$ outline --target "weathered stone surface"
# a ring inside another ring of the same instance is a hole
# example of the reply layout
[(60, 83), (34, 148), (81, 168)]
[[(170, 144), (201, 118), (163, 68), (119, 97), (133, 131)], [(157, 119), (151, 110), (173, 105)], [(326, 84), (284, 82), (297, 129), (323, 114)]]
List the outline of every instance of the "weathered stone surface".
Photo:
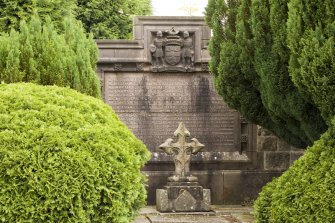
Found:
[(291, 150), (291, 146), (283, 140), (278, 139), (277, 142), (277, 150), (280, 151), (289, 151)]
[(140, 217), (135, 218), (134, 222), (133, 220), (132, 223), (151, 223), (151, 222), (147, 217), (143, 216), (138, 216)]
[(211, 200), (211, 190), (209, 189), (203, 189), (203, 202), (201, 208), (203, 210), (209, 211), (210, 210)]
[(304, 151), (291, 151), (290, 156), (290, 165), (292, 165), (294, 161), (295, 161), (301, 157), (304, 153)]
[(206, 189), (203, 193), (203, 188), (200, 186), (187, 186), (189, 187), (184, 186), (180, 187), (176, 186), (167, 186), (167, 189), (156, 189), (156, 199), (157, 199), (156, 203), (157, 211), (164, 212), (193, 212), (206, 211), (210, 211), (210, 190)]
[[(169, 212), (181, 212), (204, 211), (210, 210), (209, 206), (210, 204), (210, 189), (205, 191), (206, 198), (204, 195), (202, 186), (198, 185), (198, 179), (190, 174), (190, 167), (191, 155), (196, 153), (205, 147), (197, 139), (193, 138), (191, 143), (187, 142), (186, 138), (190, 136), (190, 132), (185, 127), (184, 123), (180, 122), (178, 127), (174, 134), (179, 139), (175, 142), (170, 138), (158, 147), (166, 152), (166, 153), (174, 156), (175, 166), (175, 174), (168, 178), (167, 186), (165, 186), (167, 197), (165, 195), (161, 190), (157, 190), (157, 205), (157, 210)], [(167, 206), (167, 210), (163, 207)], [(163, 201), (162, 199), (167, 199)]]
[[(210, 151), (217, 152), (232, 152), (253, 149), (252, 128), (244, 128), (249, 131), (244, 132), (243, 142), (241, 142), (241, 129), (240, 116), (237, 111), (230, 109), (218, 94), (214, 90), (211, 76), (208, 71), (208, 45), (210, 30), (206, 25), (203, 17), (135, 17), (134, 22), (134, 40), (97, 40), (99, 51), (98, 74), (101, 79), (104, 100), (111, 105), (124, 123), (146, 144), (150, 151), (154, 152), (159, 151), (158, 147), (163, 140), (169, 137), (177, 124), (182, 121), (199, 141), (205, 144)], [(171, 60), (169, 66), (182, 67), (192, 67), (192, 69), (187, 68), (187, 72), (165, 72), (158, 75), (152, 72), (152, 66), (160, 67), (156, 63), (157, 57), (162, 57), (165, 61), (163, 65), (167, 65), (166, 60), (168, 56)], [(171, 49), (178, 51), (170, 51), (170, 56), (166, 54), (169, 36), (176, 36), (171, 43)], [(158, 45), (157, 34), (162, 35), (163, 40)], [(173, 65), (174, 58), (178, 58), (180, 64)], [(177, 42), (183, 42), (179, 50)], [(166, 46), (157, 51), (161, 44)], [(246, 125), (253, 126), (248, 121)], [(164, 51), (163, 56), (160, 51)], [(150, 50), (153, 45), (154, 49)]]
[(238, 220), (239, 223), (254, 223), (256, 222), (254, 216), (253, 216), (249, 214), (232, 214), (232, 217)]
[(178, 197), (175, 199), (174, 204), (175, 211), (179, 212), (196, 211), (197, 207), (197, 200), (192, 196), (188, 190), (182, 190)]
[[(206, 171), (195, 171), (191, 173), (198, 178), (200, 185), (206, 185), (206, 188), (211, 189), (211, 203), (217, 205), (222, 204), (229, 205), (236, 204), (240, 205), (247, 200), (254, 200), (258, 195), (262, 188), (267, 182), (271, 181), (273, 177), (277, 177), (281, 175), (282, 171), (246, 170), (229, 170), (221, 171), (217, 170), (212, 172)], [(148, 204), (152, 205), (156, 204), (156, 188), (163, 188), (166, 184), (167, 177), (174, 173), (171, 171), (162, 172), (154, 171), (152, 172), (146, 172), (149, 177), (149, 184), (154, 186), (148, 189)]]
[(267, 170), (286, 170), (290, 165), (290, 152), (265, 152), (264, 163), (264, 168)]
[(189, 191), (187, 192), (191, 194), (189, 195), (193, 197), (193, 198), (202, 200), (203, 198), (203, 188), (197, 184), (198, 185), (192, 186), (194, 185), (186, 186), (178, 186), (180, 185), (172, 186), (165, 186), (165, 187), (168, 192), (168, 198), (173, 200), (174, 199), (178, 199), (179, 196), (185, 191)]
[(173, 72), (177, 71), (182, 72), (194, 72), (194, 33), (187, 31), (177, 30), (173, 27), (167, 31), (163, 31), (159, 30), (155, 32), (155, 36), (149, 50), (152, 56), (152, 61), (151, 59), (152, 66), (151, 70), (154, 72), (167, 72), (165, 71)]
[(174, 136), (178, 137), (177, 141), (175, 142), (170, 138), (165, 141), (166, 142), (162, 144), (158, 147), (169, 155), (173, 155), (174, 159), (175, 167), (175, 174), (173, 177), (169, 177), (169, 181), (182, 181), (180, 182), (186, 181), (188, 182), (193, 181), (197, 181), (197, 178), (190, 176), (190, 170), (191, 154), (197, 154), (200, 150), (204, 148), (204, 145), (199, 142), (196, 138), (192, 138), (190, 143), (186, 142), (186, 138), (190, 136), (190, 132), (186, 128), (183, 122), (180, 122), (178, 128), (174, 133)]
[[(213, 206), (213, 211), (209, 212), (192, 212), (164, 213), (160, 213), (156, 211), (155, 207), (151, 206), (144, 207), (140, 211), (141, 216), (137, 217), (132, 223), (142, 223), (137, 221), (135, 221), (144, 215), (148, 222), (167, 223), (209, 223), (207, 222), (214, 223), (254, 223), (255, 219), (251, 213), (253, 212), (253, 209), (249, 207), (245, 207), (234, 205), (236, 206)], [(148, 223), (145, 220), (144, 223)], [(146, 219), (142, 219), (142, 221)]]
[(258, 147), (258, 151), (277, 151), (277, 144), (278, 138), (274, 136), (262, 136), (258, 137), (258, 144), (257, 142)]
[(256, 199), (263, 186), (267, 183), (273, 179), (273, 177), (277, 177), (281, 175), (282, 171), (243, 171), (233, 170), (231, 171), (223, 171), (223, 188), (224, 186), (223, 204), (228, 205), (245, 204), (247, 200), (250, 202), (249, 206), (252, 201)]
[(184, 122), (190, 132), (211, 151), (216, 152), (232, 152), (240, 150), (239, 137), (240, 139), (239, 114), (231, 109), (223, 102), (222, 98), (215, 93), (210, 75), (207, 73), (194, 73), (186, 74), (170, 73), (159, 76), (151, 73), (140, 73), (140, 74), (125, 72), (121, 73), (109, 72), (105, 72), (105, 101), (112, 106), (123, 122), (146, 144), (150, 151), (155, 152), (159, 152), (158, 146), (166, 139), (171, 136), (179, 122)]
[(156, 206), (157, 210), (161, 212), (165, 212), (169, 210), (169, 208), (168, 195), (167, 190), (161, 189), (157, 189), (156, 192)]
[(232, 223), (234, 222), (233, 219), (223, 216), (209, 216), (189, 215), (178, 215), (176, 216), (151, 216), (149, 217), (152, 223), (208, 223), (206, 222), (215, 223)]
[[(197, 177), (200, 185), (206, 185), (206, 189), (207, 188), (211, 190), (211, 201), (215, 204), (223, 204), (223, 171), (214, 171), (210, 172), (206, 171), (193, 171), (193, 175)], [(148, 184), (153, 186), (148, 188), (148, 205), (152, 205), (156, 204), (156, 188), (163, 188), (166, 184), (166, 179), (174, 172), (170, 171), (145, 171), (146, 175), (148, 175), (148, 180), (149, 180)], [(205, 198), (205, 193), (204, 195)], [(205, 192), (205, 188), (204, 191)]]
[(273, 136), (273, 134), (268, 130), (260, 126), (258, 126), (258, 136)]

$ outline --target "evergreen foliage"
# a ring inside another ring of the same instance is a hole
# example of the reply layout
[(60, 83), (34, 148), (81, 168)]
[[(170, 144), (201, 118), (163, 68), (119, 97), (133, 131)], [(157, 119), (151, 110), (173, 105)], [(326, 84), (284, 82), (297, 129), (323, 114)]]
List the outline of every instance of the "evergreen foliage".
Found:
[(80, 23), (70, 18), (65, 18), (62, 24), (63, 33), (58, 33), (49, 17), (43, 23), (39, 17), (34, 15), (28, 23), (22, 20), (19, 31), (12, 30), (9, 34), (4, 34), (0, 36), (0, 81), (7, 83), (20, 82), (32, 82), (44, 85), (49, 85), (68, 86), (81, 92), (96, 97), (100, 97), (100, 84), (96, 75), (97, 47), (91, 36), (87, 37), (82, 28)]
[(151, 15), (151, 0), (112, 0), (114, 1), (106, 0), (78, 0), (77, 18), (82, 21), (84, 27), (87, 32), (93, 33), (94, 38), (99, 39), (130, 39), (132, 36), (132, 17), (135, 15)]
[(323, 118), (329, 123), (334, 114), (335, 100), (335, 87), (334, 89), (335, 78), (335, 7), (334, 1), (330, 0), (303, 1), (291, 0), (289, 4), (288, 33), (288, 44), (291, 51), (289, 66), (292, 78), (295, 84), (308, 100), (313, 101), (320, 110)]
[(19, 30), (21, 20), (30, 20), (31, 16), (38, 13), (43, 21), (48, 17), (54, 22), (57, 28), (62, 25), (62, 21), (64, 17), (73, 17), (73, 13), (76, 6), (76, 0), (0, 0), (0, 33), (5, 32), (9, 33), (11, 29)]
[(312, 223), (335, 222), (335, 167), (334, 163), (335, 155), (335, 119), (333, 119), (332, 125), (321, 138), (321, 139), (315, 142), (313, 146), (307, 149), (306, 153), (289, 168), (282, 176), (266, 185), (263, 189), (255, 203), (255, 212), (258, 223), (274, 223), (287, 222), (294, 223), (307, 222)]
[(289, 51), (286, 45), (286, 35), (285, 24), (287, 17), (287, 7), (285, 1), (278, 1), (270, 4), (269, 1), (233, 0), (226, 1), (218, 0), (210, 0), (206, 9), (206, 21), (213, 30), (213, 35), (209, 48), (211, 55), (210, 69), (215, 78), (215, 85), (218, 92), (222, 96), (229, 106), (240, 111), (240, 113), (248, 119), (268, 129), (291, 144), (302, 148), (319, 138), (320, 134), (325, 131), (326, 126), (318, 111), (313, 104), (305, 100), (291, 81), (287, 67), (288, 63)]
[(142, 142), (138, 140), (118, 118), (109, 106), (105, 104), (100, 100), (81, 94), (71, 89), (54, 86), (41, 86), (30, 83), (17, 83), (13, 84), (0, 84), (0, 222), (12, 223), (17, 222), (32, 222), (36, 223), (55, 222), (74, 223), (97, 222), (108, 222), (129, 223), (136, 212), (145, 202), (144, 177), (139, 170), (149, 158), (149, 153)]
[(286, 23), (288, 16), (287, 0), (270, 1), (254, 0), (252, 3), (252, 30), (254, 35), (253, 42), (255, 51), (254, 60), (256, 71), (259, 76), (262, 102), (271, 115), (271, 119), (281, 125), (274, 131), (280, 136), (284, 135), (277, 132), (288, 132), (287, 141), (299, 146), (310, 145), (319, 138), (321, 133), (325, 131), (326, 126), (321, 116), (319, 111), (312, 102), (305, 100), (292, 81), (288, 69), (288, 64), (290, 52), (286, 42), (287, 32)]
[(44, 23), (49, 16), (57, 29), (62, 31), (63, 26), (62, 23), (64, 17), (76, 18), (82, 21), (84, 29), (88, 33), (92, 33), (94, 38), (99, 39), (128, 39), (132, 38), (132, 18), (136, 15), (150, 15), (152, 12), (151, 0), (0, 0), (0, 32), (9, 33), (11, 29), (19, 30), (20, 22), (24, 20), (27, 21), (36, 13), (38, 13)]
[[(334, 187), (335, 179), (335, 166), (333, 161), (335, 157), (335, 114), (334, 110), (335, 96), (334, 80), (335, 76), (334, 63), (335, 6), (331, 0), (322, 1), (278, 0), (235, 0), (238, 6), (234, 5), (229, 5), (230, 1), (210, 0), (206, 16), (207, 22), (213, 29), (210, 51), (213, 59), (210, 64), (215, 80), (216, 88), (230, 106), (234, 107), (249, 119), (265, 127), (295, 146), (314, 145), (309, 148), (304, 156), (294, 163), (292, 167), (280, 177), (267, 185), (260, 194), (255, 204), (255, 212), (258, 222), (270, 223), (291, 222), (335, 222), (335, 191)], [(260, 103), (256, 111), (266, 111), (263, 118), (268, 124), (258, 120), (257, 113), (254, 113), (255, 105), (250, 105), (250, 102)], [(224, 8), (214, 7), (217, 3), (225, 4)], [(216, 20), (225, 22), (220, 26), (215, 23)], [(230, 10), (235, 12), (237, 7), (238, 14), (229, 14)], [(328, 128), (319, 141), (317, 138)], [(230, 20), (236, 20), (234, 24), (226, 22)], [(249, 107), (251, 115), (247, 116)], [(256, 93), (250, 95), (251, 90)]]
[(227, 8), (226, 10), (226, 5), (224, 0), (208, 0), (208, 3), (206, 7), (205, 14), (205, 19), (207, 24), (212, 28), (212, 32), (213, 34), (210, 40), (209, 45), (209, 50), (211, 53), (211, 59), (209, 62), (209, 66), (212, 73), (215, 77), (215, 86), (219, 85), (218, 84), (218, 80), (217, 78), (219, 74), (218, 69), (218, 68), (220, 61), (220, 56), (221, 44), (224, 38), (224, 32), (222, 24), (222, 22), (226, 16), (225, 16)]

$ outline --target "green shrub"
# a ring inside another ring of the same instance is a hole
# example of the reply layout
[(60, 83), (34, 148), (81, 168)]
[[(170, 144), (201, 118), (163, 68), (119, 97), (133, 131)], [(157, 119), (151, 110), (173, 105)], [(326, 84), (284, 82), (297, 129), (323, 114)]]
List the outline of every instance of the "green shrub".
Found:
[(335, 222), (335, 161), (335, 119), (333, 119), (332, 126), (312, 147), (308, 148), (305, 154), (298, 160), (280, 177), (275, 181), (270, 183), (265, 187), (255, 203), (255, 207), (257, 222), (266, 222), (281, 223), (279, 222), (300, 223), (304, 222), (313, 223), (331, 223)]
[(265, 186), (263, 188), (259, 195), (258, 199), (257, 199), (254, 204), (255, 214), (256, 219), (257, 217), (257, 222), (260, 223), (268, 223), (269, 221), (269, 216), (271, 211), (271, 207), (272, 197), (273, 191), (276, 186), (277, 179), (274, 179)]
[(142, 142), (136, 138), (118, 118), (109, 106), (99, 100), (92, 97), (83, 95), (71, 89), (52, 86), (40, 86), (30, 83), (17, 83), (15, 84), (0, 84), (0, 222), (31, 222), (35, 223), (58, 222), (80, 223), (91, 222), (111, 222), (118, 223), (129, 222), (136, 212), (145, 202), (144, 177), (139, 170), (149, 158), (149, 153)]

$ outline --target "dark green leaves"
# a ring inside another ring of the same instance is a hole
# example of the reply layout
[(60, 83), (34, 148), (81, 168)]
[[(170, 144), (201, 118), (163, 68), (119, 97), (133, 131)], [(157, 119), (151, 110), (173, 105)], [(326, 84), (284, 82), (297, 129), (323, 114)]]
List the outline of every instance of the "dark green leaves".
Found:
[(215, 85), (218, 92), (231, 107), (236, 109), (249, 120), (266, 128), (296, 147), (304, 147), (313, 143), (326, 129), (326, 125), (314, 101), (307, 99), (304, 95), (303, 91), (296, 87), (291, 78), (289, 71), (289, 60), (291, 53), (287, 43), (288, 32), (286, 25), (288, 14), (287, 0), (274, 1), (248, 0), (233, 0), (227, 1), (211, 0), (207, 6), (206, 21), (213, 30), (213, 36), (211, 40), (209, 49), (211, 54), (210, 68), (215, 78)]

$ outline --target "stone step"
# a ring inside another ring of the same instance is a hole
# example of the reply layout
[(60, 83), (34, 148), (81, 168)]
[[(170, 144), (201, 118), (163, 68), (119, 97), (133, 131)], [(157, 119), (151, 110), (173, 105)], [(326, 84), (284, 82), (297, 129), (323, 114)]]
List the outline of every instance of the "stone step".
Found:
[(192, 215), (176, 215), (164, 216), (160, 216), (154, 215), (156, 216), (148, 216), (150, 222), (153, 223), (204, 223), (208, 222), (213, 223), (228, 223), (237, 222), (237, 220), (230, 216), (212, 216)]
[(250, 207), (245, 207), (236, 205), (230, 206), (216, 205), (212, 205), (213, 211), (209, 212), (181, 212), (165, 213), (161, 213), (157, 211), (155, 206), (148, 206), (140, 210), (140, 216), (135, 219), (132, 223), (208, 223), (206, 222), (213, 223), (254, 223), (255, 220), (252, 214), (253, 209)]

